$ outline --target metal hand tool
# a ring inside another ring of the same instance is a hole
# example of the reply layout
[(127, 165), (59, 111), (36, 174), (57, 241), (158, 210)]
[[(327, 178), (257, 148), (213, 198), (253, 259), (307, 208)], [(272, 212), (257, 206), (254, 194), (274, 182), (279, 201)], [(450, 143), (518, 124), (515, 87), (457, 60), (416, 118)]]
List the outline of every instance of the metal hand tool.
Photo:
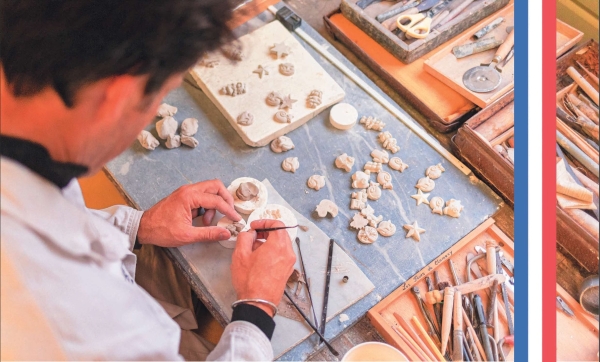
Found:
[(473, 2), (476, 0), (464, 0), (456, 7), (445, 17), (443, 21), (438, 24), (437, 27), (438, 28), (445, 24), (449, 22), (457, 16), (467, 7)]
[(339, 356), (339, 353), (330, 345), (322, 334), (310, 321), (308, 317), (304, 314), (300, 308), (294, 301), (288, 293), (287, 291), (284, 291), (285, 296), (289, 299), (291, 303), (315, 333), (319, 336), (321, 340), (326, 346), (329, 350), (334, 356)]
[(415, 286), (411, 290), (417, 299), (417, 303), (428, 325), (431, 334), (439, 340), (440, 336), (440, 331), (438, 330), (434, 321), (427, 309), (425, 308), (425, 304), (420, 294), (419, 288)]
[[(509, 335), (514, 335), (514, 328), (512, 316), (510, 313), (508, 298), (508, 296), (506, 288), (506, 283), (502, 283), (501, 286), (501, 293), (504, 304), (505, 312), (506, 312), (507, 322), (509, 331)], [(496, 251), (497, 265), (498, 273), (502, 273), (503, 272), (501, 264), (500, 256), (498, 251)]]
[(491, 38), (486, 38), (473, 42), (453, 47), (452, 52), (458, 60), (459, 59), (475, 54), (483, 52), (488, 50), (493, 49), (499, 46), (503, 43), (503, 40), (498, 40), (494, 37), (489, 37)]
[(557, 296), (556, 299), (556, 304), (557, 308), (561, 309), (562, 311), (570, 317), (574, 317), (575, 316), (574, 313), (568, 306), (560, 296)]
[(502, 62), (502, 64), (495, 65), (497, 66), (494, 68), (500, 72), (502, 72), (503, 69), (509, 61), (513, 58), (514, 54), (514, 46), (513, 46), (505, 58)]
[[(423, 0), (415, 7), (411, 7), (407, 10), (397, 13), (400, 16), (406, 15), (417, 14), (421, 12), (426, 11), (432, 8), (438, 4), (441, 0)], [(383, 22), (382, 21), (382, 26), (386, 27), (393, 32), (397, 27), (397, 17), (393, 17)]]
[(426, 12), (420, 12), (416, 14), (402, 14), (396, 19), (397, 27), (407, 35), (413, 38), (422, 39), (427, 37), (430, 33), (433, 17), (450, 4), (450, 0), (444, 1), (437, 5), (432, 9)]
[(383, 0), (359, 0), (356, 4), (359, 8), (364, 9), (368, 6), (375, 3), (381, 2)]
[(487, 361), (495, 361), (492, 351), (488, 335), (485, 315), (483, 309), (482, 301), (480, 296), (476, 294), (473, 298), (474, 305), (476, 312), (476, 316), (479, 322), (478, 326), (481, 336), (481, 340), (486, 357)]
[(388, 19), (392, 18), (392, 17), (401, 13), (411, 8), (418, 6), (421, 3), (414, 0), (410, 1), (409, 1), (402, 5), (398, 6), (395, 5), (387, 11), (380, 14), (376, 16), (376, 20), (381, 23)]
[(316, 328), (319, 328), (319, 326), (315, 311), (311, 293), (309, 280), (307, 277), (305, 267), (303, 260), (300, 244), (300, 240), (297, 236), (295, 240), (298, 248), (298, 251), (303, 276), (306, 283), (307, 292), (311, 306), (312, 314), (313, 312), (313, 317)]
[(332, 259), (334, 244), (335, 243), (333, 239), (330, 239), (328, 258), (326, 273), (325, 289), (324, 294), (322, 316), (321, 314), (320, 330), (323, 335), (325, 334), (326, 320), (327, 315), (328, 301), (330, 281), (332, 264)]
[(453, 324), (454, 328), (453, 333), (453, 353), (452, 357), (453, 361), (463, 361), (464, 356), (463, 351), (463, 341), (464, 335), (463, 328), (462, 307), (461, 302), (462, 296), (460, 291), (455, 291), (454, 298)]
[[(472, 319), (472, 308), (470, 300), (468, 296), (466, 295), (462, 295), (462, 304), (465, 309), (470, 320)], [(449, 265), (452, 273), (455, 284), (457, 286), (462, 284), (462, 282), (456, 271), (456, 269), (453, 260), (449, 259)]]
[(497, 281), (494, 281), (494, 283), (491, 288), (491, 290), (490, 303), (488, 304), (487, 317), (487, 322), (485, 322), (489, 325), (494, 325), (494, 310), (498, 307), (496, 306), (497, 296), (497, 289), (498, 285)]
[(463, 83), (468, 90), (479, 93), (486, 93), (495, 90), (500, 84), (502, 80), (501, 74), (495, 67), (499, 62), (505, 58), (514, 44), (514, 30), (513, 30), (496, 52), (491, 62), (488, 64), (483, 63), (479, 66), (469, 69), (463, 76)]
[(296, 225), (292, 226), (288, 226), (276, 227), (259, 229), (255, 229), (256, 232), (267, 232), (279, 230), (286, 229), (295, 228), (299, 227), (299, 225)]
[(487, 34), (492, 30), (496, 28), (504, 21), (504, 17), (498, 17), (498, 18), (475, 33), (473, 36), (476, 39), (480, 39)]

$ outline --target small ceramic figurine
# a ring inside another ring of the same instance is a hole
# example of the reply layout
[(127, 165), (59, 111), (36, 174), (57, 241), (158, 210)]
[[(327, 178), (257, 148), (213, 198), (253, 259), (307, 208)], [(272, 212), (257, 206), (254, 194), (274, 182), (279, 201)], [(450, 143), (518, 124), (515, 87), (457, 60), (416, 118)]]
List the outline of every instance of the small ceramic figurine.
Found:
[(351, 199), (350, 209), (356, 210), (360, 210), (364, 209), (367, 205), (366, 206), (367, 198), (367, 193), (364, 189), (359, 191), (351, 193), (352, 201)]
[(299, 162), (297, 157), (287, 157), (282, 163), (282, 167), (284, 171), (295, 173), (295, 171), (300, 167)]
[(419, 189), (424, 192), (431, 192), (435, 187), (435, 182), (431, 179), (428, 177), (424, 177), (419, 179), (417, 183), (416, 188)]
[(437, 197), (433, 197), (429, 202), (429, 205), (432, 210), (432, 213), (443, 215), (444, 200), (440, 197), (436, 196)]
[(294, 65), (291, 63), (283, 63), (279, 65), (279, 70), (282, 75), (286, 76), (290, 76), (294, 74), (295, 70)]
[(364, 216), (359, 213), (356, 213), (353, 217), (349, 227), (351, 227), (355, 229), (361, 229), (368, 225), (368, 221)]
[(307, 107), (311, 108), (315, 108), (321, 104), (322, 102), (322, 92), (318, 90), (315, 90), (311, 91), (307, 99)]
[(422, 203), (429, 204), (428, 196), (431, 194), (427, 193), (423, 193), (421, 189), (418, 189), (417, 194), (410, 196), (417, 201), (417, 205), (419, 205)]
[(461, 204), (460, 200), (451, 199), (446, 202), (446, 206), (443, 210), (443, 213), (446, 215), (457, 218), (460, 217), (460, 214), (464, 207)]
[(371, 155), (373, 159), (373, 162), (379, 163), (386, 164), (389, 162), (389, 154), (385, 151), (376, 149), (371, 152)]
[(248, 126), (252, 124), (254, 120), (254, 116), (250, 113), (246, 111), (243, 111), (237, 118), (237, 123), (243, 126)]
[(274, 120), (280, 123), (291, 123), (292, 119), (293, 119), (293, 115), (290, 114), (283, 110), (280, 110), (276, 112), (274, 116)]
[(434, 180), (440, 177), (445, 170), (443, 166), (442, 166), (440, 162), (439, 164), (431, 166), (428, 167), (425, 173), (427, 177), (428, 177)]
[(317, 205), (316, 210), (317, 214), (321, 217), (325, 217), (328, 212), (332, 217), (336, 217), (339, 211), (337, 205), (330, 200), (324, 199)]
[(380, 222), (376, 230), (380, 233), (379, 234), (385, 237), (393, 236), (395, 234), (396, 230), (396, 226), (389, 220), (388, 221), (384, 221)]
[(375, 162), (370, 162), (370, 161), (366, 163), (364, 167), (364, 171), (366, 174), (370, 174), (372, 172), (377, 173), (381, 171), (382, 165), (381, 163)]
[(396, 157), (392, 157), (389, 161), (388, 166), (393, 169), (398, 171), (402, 172), (408, 168), (409, 166), (403, 162), (400, 158)]
[(258, 74), (259, 78), (263, 79), (262, 78), (263, 75), (269, 75), (269, 71), (268, 71), (267, 67), (261, 66), (263, 65), (258, 65), (257, 69), (252, 72)]
[(383, 147), (388, 150), (392, 153), (394, 153), (398, 152), (400, 148), (397, 146), (397, 142), (395, 138), (393, 138), (390, 132), (386, 131), (381, 133), (378, 136), (379, 141), (381, 142)]
[(369, 175), (361, 171), (358, 171), (352, 175), (352, 181), (353, 179), (352, 186), (353, 188), (357, 188), (364, 189), (368, 187), (370, 178)]
[(350, 172), (354, 164), (355, 160), (353, 157), (349, 156), (345, 153), (343, 153), (343, 154), (337, 157), (335, 161), (335, 163), (336, 167), (345, 170), (346, 172)]
[(277, 43), (273, 45), (270, 49), (270, 53), (275, 55), (276, 58), (281, 58), (291, 54), (291, 48), (288, 46), (283, 43), (285, 42), (280, 42), (282, 43)]
[(378, 183), (374, 182), (370, 182), (370, 184), (368, 188), (367, 189), (367, 196), (370, 200), (374, 200), (374, 201), (378, 200), (381, 196), (382, 192), (380, 187)]
[(363, 229), (359, 230), (357, 237), (360, 242), (366, 244), (371, 244), (377, 240), (378, 236), (377, 229), (373, 227), (369, 226), (365, 226)]
[(380, 131), (385, 127), (385, 123), (379, 120), (374, 117), (368, 116), (370, 117), (363, 116), (360, 120), (359, 122), (364, 125), (364, 126), (367, 130), (371, 130)]
[(391, 182), (391, 174), (385, 171), (379, 171), (377, 175), (377, 182), (381, 185), (383, 189), (393, 189), (393, 186)]
[(311, 175), (307, 182), (307, 186), (317, 191), (319, 191), (325, 184), (325, 177), (321, 175)]
[(272, 141), (270, 147), (272, 151), (276, 153), (280, 153), (288, 151), (294, 148), (295, 146), (293, 142), (289, 137), (285, 136), (280, 136)]
[(426, 230), (419, 227), (417, 221), (416, 221), (412, 224), (408, 224), (404, 225), (404, 227), (407, 231), (406, 238), (412, 237), (415, 241), (420, 241), (420, 234), (425, 232)]

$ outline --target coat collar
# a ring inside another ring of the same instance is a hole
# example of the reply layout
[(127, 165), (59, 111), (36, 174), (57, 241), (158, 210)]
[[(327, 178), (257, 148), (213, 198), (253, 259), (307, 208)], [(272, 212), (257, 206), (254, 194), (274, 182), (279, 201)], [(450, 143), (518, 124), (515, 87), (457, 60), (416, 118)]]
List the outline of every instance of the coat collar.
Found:
[(65, 252), (77, 257), (87, 257), (98, 262), (120, 260), (130, 253), (128, 237), (105, 220), (100, 218), (66, 197), (57, 186), (20, 164), (5, 157), (0, 157), (0, 169), (1, 180), (0, 187), (2, 200), (0, 207), (3, 215), (9, 215), (39, 234), (46, 240), (57, 246)]

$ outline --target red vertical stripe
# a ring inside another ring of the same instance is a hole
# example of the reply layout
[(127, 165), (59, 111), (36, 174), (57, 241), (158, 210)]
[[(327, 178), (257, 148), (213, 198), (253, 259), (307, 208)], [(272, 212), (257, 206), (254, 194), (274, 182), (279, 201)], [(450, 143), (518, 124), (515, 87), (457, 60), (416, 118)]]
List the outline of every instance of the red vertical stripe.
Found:
[[(543, 361), (556, 361), (557, 356), (556, 349), (557, 344), (556, 323), (556, 189), (556, 107), (555, 103), (556, 91), (556, 1), (544, 1), (542, 12), (542, 53), (543, 64), (542, 69), (542, 120), (543, 124), (542, 135), (542, 169), (543, 176), (542, 187), (542, 221), (543, 225), (542, 238), (543, 243), (542, 252), (542, 323)], [(530, 84), (529, 87), (535, 89), (541, 85)], [(537, 326), (530, 326), (533, 333)], [(535, 209), (535, 204), (530, 206)]]

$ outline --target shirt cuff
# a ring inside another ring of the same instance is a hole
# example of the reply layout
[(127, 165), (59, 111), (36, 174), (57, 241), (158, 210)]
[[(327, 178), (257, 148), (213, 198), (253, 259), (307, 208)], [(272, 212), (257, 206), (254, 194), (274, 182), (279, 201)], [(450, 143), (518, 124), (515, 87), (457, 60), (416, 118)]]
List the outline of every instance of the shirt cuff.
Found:
[(231, 321), (246, 321), (251, 323), (258, 327), (267, 337), (270, 341), (274, 332), (275, 324), (273, 318), (269, 316), (266, 312), (259, 308), (253, 305), (247, 304), (238, 304), (233, 310), (232, 317)]

